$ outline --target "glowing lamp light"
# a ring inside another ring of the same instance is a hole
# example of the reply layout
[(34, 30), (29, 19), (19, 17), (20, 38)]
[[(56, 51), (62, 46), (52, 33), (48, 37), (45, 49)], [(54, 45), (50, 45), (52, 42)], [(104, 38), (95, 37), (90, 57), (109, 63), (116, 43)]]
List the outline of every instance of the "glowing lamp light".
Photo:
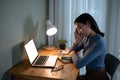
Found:
[(46, 22), (47, 28), (46, 29), (46, 33), (48, 37), (48, 46), (46, 47), (44, 47), (44, 49), (51, 50), (55, 48), (56, 47), (51, 46), (51, 39), (53, 38), (53, 34), (54, 36), (57, 32), (57, 28), (49, 21), (51, 20), (47, 20)]
[(47, 19), (46, 23), (47, 27), (46, 33), (48, 36), (52, 36), (56, 34), (57, 32), (57, 28), (53, 25), (52, 24), (49, 19), (48, 21)]
[(49, 28), (46, 32), (46, 33), (48, 36), (52, 36), (56, 34), (57, 32), (57, 28), (53, 27), (51, 28)]

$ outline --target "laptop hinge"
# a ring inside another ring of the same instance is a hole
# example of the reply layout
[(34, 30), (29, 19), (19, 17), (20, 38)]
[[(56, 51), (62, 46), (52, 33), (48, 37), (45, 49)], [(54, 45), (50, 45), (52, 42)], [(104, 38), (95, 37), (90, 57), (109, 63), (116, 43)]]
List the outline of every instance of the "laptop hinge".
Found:
[(37, 56), (32, 63), (32, 65), (34, 65), (36, 61), (40, 56), (38, 54)]

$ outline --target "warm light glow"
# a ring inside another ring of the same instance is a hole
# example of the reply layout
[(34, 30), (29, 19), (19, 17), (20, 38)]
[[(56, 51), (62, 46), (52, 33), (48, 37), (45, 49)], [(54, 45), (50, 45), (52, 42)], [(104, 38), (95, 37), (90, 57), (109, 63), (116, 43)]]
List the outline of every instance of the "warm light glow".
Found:
[(46, 33), (48, 36), (54, 36), (52, 35), (56, 34), (57, 30), (57, 28), (53, 27), (51, 28), (49, 28)]

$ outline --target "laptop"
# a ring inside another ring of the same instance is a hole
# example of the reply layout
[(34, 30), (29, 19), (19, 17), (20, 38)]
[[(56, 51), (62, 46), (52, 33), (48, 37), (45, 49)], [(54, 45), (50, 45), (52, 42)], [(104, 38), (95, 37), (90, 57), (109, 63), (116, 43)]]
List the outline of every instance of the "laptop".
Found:
[(42, 56), (39, 54), (38, 53), (37, 49), (33, 40), (32, 38), (31, 40), (24, 45), (26, 52), (28, 56), (29, 60), (32, 65), (32, 66), (41, 67), (54, 68), (57, 60), (57, 56), (51, 55), (53, 56)]

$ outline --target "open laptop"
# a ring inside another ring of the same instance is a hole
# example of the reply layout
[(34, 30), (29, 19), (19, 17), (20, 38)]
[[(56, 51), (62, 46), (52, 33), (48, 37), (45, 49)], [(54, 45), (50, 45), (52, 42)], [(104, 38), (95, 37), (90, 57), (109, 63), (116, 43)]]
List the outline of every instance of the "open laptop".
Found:
[(32, 38), (29, 42), (24, 45), (26, 52), (28, 56), (29, 60), (32, 65), (32, 66), (43, 67), (51, 68), (55, 67), (56, 62), (57, 60), (57, 56), (52, 56), (54, 55), (50, 56), (41, 56), (40, 53), (39, 55), (37, 50), (34, 42)]

